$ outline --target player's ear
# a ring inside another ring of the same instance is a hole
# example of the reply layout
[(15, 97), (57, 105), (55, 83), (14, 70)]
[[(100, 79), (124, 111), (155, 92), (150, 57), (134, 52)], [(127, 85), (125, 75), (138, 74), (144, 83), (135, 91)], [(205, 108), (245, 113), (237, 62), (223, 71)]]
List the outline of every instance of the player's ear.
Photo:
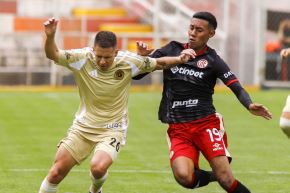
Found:
[(116, 57), (118, 53), (119, 49), (115, 49), (114, 57), (115, 56)]
[(215, 30), (211, 29), (210, 30), (210, 33), (209, 34), (211, 39), (215, 34)]

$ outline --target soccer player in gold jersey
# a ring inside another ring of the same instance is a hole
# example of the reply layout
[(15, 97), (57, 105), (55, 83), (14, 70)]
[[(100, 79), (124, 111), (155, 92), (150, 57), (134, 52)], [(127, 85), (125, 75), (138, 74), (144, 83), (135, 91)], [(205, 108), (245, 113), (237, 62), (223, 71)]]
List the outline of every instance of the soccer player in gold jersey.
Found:
[[(280, 121), (279, 123), (280, 127), (286, 135), (290, 138), (290, 94), (289, 94), (286, 100), (285, 106), (284, 107), (282, 111), (282, 113), (280, 117)], [(280, 55), (284, 61), (289, 61), (288, 59), (290, 56), (290, 48), (286, 48), (281, 50)]]
[(55, 36), (58, 20), (51, 18), (44, 23), (46, 37), (45, 46), (45, 52), (47, 57), (56, 63), (65, 67), (72, 71), (79, 91), (80, 99), (80, 104), (74, 120), (70, 128), (66, 137), (60, 141), (54, 162), (48, 174), (43, 181), (40, 188), (39, 193), (56, 193), (58, 185), (75, 165), (79, 164), (85, 159), (94, 151), (90, 166), (90, 170), (92, 182), (90, 189), (90, 193), (102, 193), (102, 186), (108, 175), (108, 169), (116, 158), (118, 153), (123, 145), (125, 144), (128, 125), (128, 98), (132, 77), (142, 73), (169, 68), (188, 61), (191, 57), (195, 57), (195, 52), (191, 49), (184, 50), (179, 56), (173, 57), (166, 57), (155, 59), (148, 57), (142, 57), (130, 52), (118, 51), (116, 47), (117, 43), (116, 37), (114, 33), (109, 31), (101, 31), (96, 34), (93, 48), (89, 47), (80, 49), (66, 50), (59, 50), (55, 42)]

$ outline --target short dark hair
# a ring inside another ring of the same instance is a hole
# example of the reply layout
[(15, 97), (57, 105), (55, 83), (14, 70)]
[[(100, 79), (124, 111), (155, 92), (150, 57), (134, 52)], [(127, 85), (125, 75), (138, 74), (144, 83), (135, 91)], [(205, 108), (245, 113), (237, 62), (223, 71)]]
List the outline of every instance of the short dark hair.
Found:
[(114, 49), (117, 45), (117, 38), (115, 34), (116, 33), (114, 33), (110, 31), (100, 31), (96, 34), (94, 42), (94, 46), (98, 45), (99, 46), (103, 48), (108, 48), (113, 47)]
[(209, 25), (215, 30), (217, 27), (217, 21), (215, 16), (209, 12), (196, 12), (193, 16), (192, 18), (196, 18), (201, 19), (208, 21)]

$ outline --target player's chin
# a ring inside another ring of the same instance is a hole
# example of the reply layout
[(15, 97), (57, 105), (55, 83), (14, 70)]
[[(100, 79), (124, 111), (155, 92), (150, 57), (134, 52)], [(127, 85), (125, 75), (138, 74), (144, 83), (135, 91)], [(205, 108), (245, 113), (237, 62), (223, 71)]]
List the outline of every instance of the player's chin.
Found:
[(110, 67), (108, 66), (100, 66), (100, 69), (103, 71), (108, 71)]

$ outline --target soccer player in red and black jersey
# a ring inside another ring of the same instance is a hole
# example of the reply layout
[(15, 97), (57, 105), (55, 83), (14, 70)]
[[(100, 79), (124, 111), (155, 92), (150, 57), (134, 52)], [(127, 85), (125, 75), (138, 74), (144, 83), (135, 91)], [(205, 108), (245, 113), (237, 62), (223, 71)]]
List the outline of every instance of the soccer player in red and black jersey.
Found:
[[(138, 53), (142, 55), (147, 55), (151, 52), (150, 56), (157, 58), (164, 56), (175, 56), (179, 55), (181, 51), (187, 48), (193, 48), (198, 56), (181, 65), (163, 71), (163, 80), (164, 84), (163, 89), (162, 98), (159, 109), (159, 119), (164, 123), (168, 123), (169, 127), (167, 132), (170, 149), (170, 158), (172, 171), (177, 182), (184, 187), (193, 189), (207, 185), (211, 181), (217, 180), (221, 187), (230, 193), (248, 193), (251, 191), (234, 177), (229, 164), (230, 155), (227, 149), (227, 138), (226, 133), (223, 127), (223, 121), (221, 115), (217, 113), (213, 103), (214, 88), (218, 78), (233, 91), (242, 105), (255, 115), (264, 117), (266, 119), (271, 119), (272, 115), (267, 108), (260, 104), (253, 103), (250, 97), (241, 85), (237, 78), (224, 61), (217, 55), (216, 51), (207, 45), (208, 40), (214, 36), (217, 23), (215, 16), (208, 12), (197, 12), (192, 17), (188, 32), (188, 43), (185, 44), (173, 41), (163, 47), (152, 52), (144, 42), (137, 42)], [(199, 167), (199, 156), (200, 152), (204, 155), (212, 168), (212, 172), (201, 170)], [(142, 74), (134, 78), (139, 79), (147, 74)]]

